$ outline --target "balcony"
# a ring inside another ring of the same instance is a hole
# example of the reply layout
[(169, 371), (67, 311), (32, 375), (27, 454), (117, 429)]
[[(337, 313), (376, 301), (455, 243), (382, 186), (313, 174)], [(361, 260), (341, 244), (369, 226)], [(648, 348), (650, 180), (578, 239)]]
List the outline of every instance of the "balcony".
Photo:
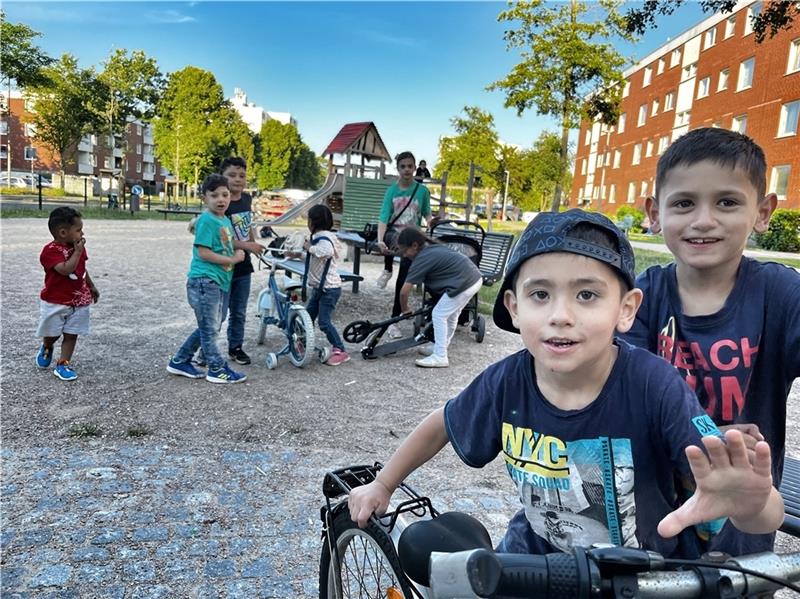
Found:
[(124, 150), (121, 148), (114, 148), (113, 152), (113, 156), (116, 158), (123, 158), (124, 154)]
[(94, 148), (94, 144), (92, 143), (91, 136), (86, 135), (79, 142), (77, 150), (80, 152), (92, 152)]
[(145, 152), (142, 156), (142, 161), (145, 163), (152, 163), (156, 160), (154, 160), (154, 155), (150, 152)]
[(90, 175), (94, 173), (94, 168), (92, 164), (81, 162), (77, 162), (77, 168), (78, 174), (86, 175)]
[(153, 138), (153, 134), (152, 129), (148, 128), (144, 130), (143, 135), (143, 143), (148, 144), (152, 144), (154, 143)]

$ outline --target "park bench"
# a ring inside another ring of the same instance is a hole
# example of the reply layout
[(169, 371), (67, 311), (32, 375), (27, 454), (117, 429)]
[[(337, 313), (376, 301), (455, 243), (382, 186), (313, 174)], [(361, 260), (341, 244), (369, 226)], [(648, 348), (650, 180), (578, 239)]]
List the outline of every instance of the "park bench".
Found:
[(800, 460), (787, 456), (785, 457), (782, 480), (779, 491), (783, 497), (785, 506), (785, 515), (784, 522), (780, 530), (796, 537), (800, 537)]
[[(270, 258), (265, 258), (276, 268), (283, 269), (290, 278), (295, 275), (302, 280), (305, 270), (305, 261), (296, 259)], [(339, 268), (338, 273), (343, 282), (348, 282), (352, 283), (353, 293), (358, 293), (358, 283), (363, 281), (363, 276), (341, 268)]]
[(201, 211), (196, 210), (172, 209), (165, 209), (156, 209), (156, 212), (162, 213), (164, 215), (164, 219), (167, 220), (167, 216), (170, 214), (179, 214), (186, 215), (186, 214), (195, 216), (201, 214)]
[[(514, 243), (514, 235), (506, 233), (486, 232), (482, 242), (481, 260), (479, 265), (479, 269), (483, 276), (483, 284), (489, 286), (502, 279), (507, 261)], [(473, 239), (481, 244), (481, 232), (475, 229), (463, 229), (445, 225), (434, 228), (434, 238), (446, 235), (456, 235), (461, 237)]]

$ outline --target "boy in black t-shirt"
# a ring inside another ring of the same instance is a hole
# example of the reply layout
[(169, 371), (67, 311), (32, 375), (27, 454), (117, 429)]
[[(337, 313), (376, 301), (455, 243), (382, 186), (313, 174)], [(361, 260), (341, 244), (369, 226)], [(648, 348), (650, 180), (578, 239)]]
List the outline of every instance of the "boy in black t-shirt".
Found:
[[(697, 557), (702, 550), (691, 525), (728, 516), (743, 530), (756, 533), (773, 532), (783, 520), (783, 501), (771, 482), (769, 445), (757, 442), (752, 465), (740, 431), (728, 431), (724, 440), (686, 385), (668, 364), (643, 349), (634, 348), (614, 335), (629, 330), (643, 295), (634, 286), (634, 255), (627, 238), (601, 214), (572, 210), (562, 213), (541, 213), (530, 223), (514, 249), (494, 309), (494, 321), (500, 328), (521, 334), (525, 349), (489, 367), (454, 399), (432, 413), (409, 435), (371, 484), (353, 489), (349, 498), (350, 517), (363, 527), (373, 512), (385, 513), (391, 494), (406, 476), (450, 442), (461, 459), (470, 466), (482, 467), (501, 454), (524, 507), (512, 520), (498, 550), (506, 552), (545, 553), (598, 543), (643, 547), (668, 556)], [(693, 497), (676, 510), (675, 470), (688, 477), (693, 474), (698, 488)]]
[[(645, 297), (626, 339), (663, 357), (679, 371), (717, 426), (734, 426), (747, 433), (745, 440), (751, 447), (759, 438), (768, 442), (773, 452), (772, 474), (775, 485), (780, 485), (785, 447), (786, 402), (794, 379), (800, 375), (800, 273), (778, 263), (760, 262), (742, 256), (750, 233), (766, 231), (777, 200), (774, 193), (766, 194), (766, 164), (763, 150), (748, 137), (722, 128), (695, 129), (674, 142), (657, 162), (656, 196), (647, 198), (646, 208), (653, 232), (661, 232), (675, 259), (669, 266), (652, 266), (635, 281)], [(756, 537), (742, 535), (728, 525), (714, 539), (712, 547), (736, 555), (772, 549), (774, 535)]]

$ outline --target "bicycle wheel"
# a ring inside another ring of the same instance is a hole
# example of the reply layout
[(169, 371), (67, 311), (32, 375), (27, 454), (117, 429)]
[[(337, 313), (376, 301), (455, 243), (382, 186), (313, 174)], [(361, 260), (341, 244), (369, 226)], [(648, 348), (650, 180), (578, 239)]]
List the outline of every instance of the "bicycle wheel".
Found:
[[(370, 522), (362, 529), (352, 522), (348, 510), (343, 510), (335, 517), (333, 527), (337, 538), (330, 540), (325, 536), (320, 562), (319, 585), (320, 599), (346, 599), (356, 597), (363, 599), (413, 599), (412, 591), (402, 570), (394, 545), (387, 534)], [(338, 556), (338, 565), (332, 557), (332, 551), (334, 558)], [(336, 551), (331, 549), (335, 541)]]
[(290, 310), (288, 318), (287, 327), (288, 342), (290, 347), (289, 356), (292, 363), (297, 367), (303, 367), (310, 361), (314, 354), (315, 348), (313, 323), (310, 316), (304, 307), (300, 306), (293, 306)]

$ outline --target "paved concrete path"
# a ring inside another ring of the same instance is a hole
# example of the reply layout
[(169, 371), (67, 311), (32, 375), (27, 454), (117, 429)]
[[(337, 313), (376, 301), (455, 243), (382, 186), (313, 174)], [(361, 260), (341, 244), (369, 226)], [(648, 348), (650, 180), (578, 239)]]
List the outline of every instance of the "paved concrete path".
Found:
[[(785, 259), (789, 259), (800, 260), (800, 254), (796, 253), (782, 252), (778, 252), (763, 250), (758, 250), (746, 249), (745, 255), (753, 258), (772, 259), (776, 260)], [(636, 241), (630, 241), (631, 245), (635, 248), (654, 251), (662, 253), (671, 254), (671, 252), (665, 244)]]

